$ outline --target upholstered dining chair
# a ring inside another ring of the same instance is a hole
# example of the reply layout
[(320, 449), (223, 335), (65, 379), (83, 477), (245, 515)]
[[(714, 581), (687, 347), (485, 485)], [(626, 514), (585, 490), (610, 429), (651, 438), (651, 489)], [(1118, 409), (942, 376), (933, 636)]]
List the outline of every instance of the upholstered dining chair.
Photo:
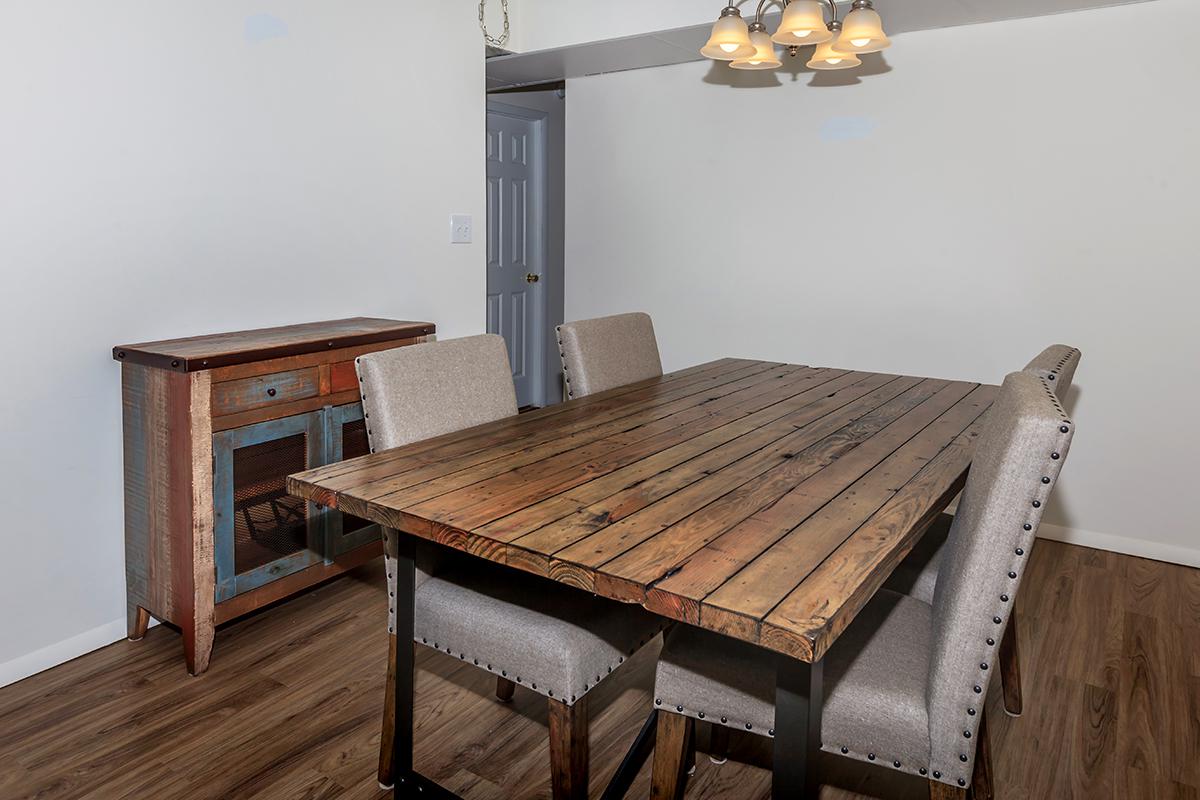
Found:
[(557, 333), (567, 399), (573, 399), (662, 375), (662, 365), (651, 319), (647, 314), (637, 312), (565, 323), (557, 327)]
[[(466, 556), (431, 542), (418, 543), (413, 641), (467, 661), (497, 676), (497, 697), (510, 701), (517, 685), (548, 697), (552, 785), (554, 798), (586, 798), (588, 781), (587, 694), (663, 628), (662, 622), (639, 608), (612, 603), (546, 579), (537, 592), (528, 592), (528, 580), (506, 581), (506, 568)], [(372, 353), (355, 359), (372, 453), (449, 433), (518, 414), (504, 339), (494, 335), (481, 335)], [(379, 768), (380, 784), (392, 785), (391, 760), (394, 725), (389, 709), (393, 709), (397, 676), (389, 669)], [(397, 531), (383, 531), (388, 582), (390, 647), (412, 646), (395, 641)]]
[[(928, 603), (932, 602), (945, 544), (952, 522), (951, 514), (943, 514), (930, 528), (906, 559), (899, 565), (886, 585), (890, 589), (910, 595)], [(1057, 343), (1045, 349), (1026, 365), (1023, 371), (1040, 376), (1048, 382), (1061, 402), (1065, 399), (1081, 357), (1080, 349)], [(1001, 643), (1000, 656), (1000, 671), (1006, 714), (1019, 717), (1023, 710), (1023, 694), (1021, 680), (1016, 614), (1014, 613)]]
[[(990, 758), (984, 711), (989, 681), (1035, 539), (1038, 524), (1065, 459), (1074, 431), (1047, 379), (1024, 371), (1007, 376), (980, 436), (958, 514), (954, 518), (943, 555), (943, 569), (931, 602), (881, 588), (825, 656), (821, 750), (927, 778), (931, 798), (965, 798), (969, 784), (980, 798), (991, 797)], [(652, 784), (652, 798), (674, 800), (680, 790), (683, 757), (677, 742), (686, 742), (695, 719), (716, 720), (769, 737), (775, 726), (773, 653), (695, 627), (677, 625), (666, 638), (656, 673), (655, 699), (659, 723)]]

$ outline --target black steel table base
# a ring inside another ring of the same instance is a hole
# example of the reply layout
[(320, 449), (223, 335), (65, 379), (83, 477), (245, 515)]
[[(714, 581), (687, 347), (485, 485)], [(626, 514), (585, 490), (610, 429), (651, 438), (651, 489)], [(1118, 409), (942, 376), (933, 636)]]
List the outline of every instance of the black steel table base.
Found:
[[(392, 767), (394, 779), (393, 798), (433, 798), (437, 800), (450, 800), (460, 797), (413, 770), (415, 648), (410, 644), (414, 638), (415, 549), (416, 541), (411, 535), (394, 532), (397, 541), (395, 634), (397, 638), (395, 672), (395, 731), (393, 739)], [(657, 711), (652, 710), (603, 794), (603, 800), (622, 800), (653, 749), (656, 735)]]
[(801, 797), (810, 800), (818, 798), (820, 785), (818, 768), (821, 743), (821, 721), (823, 701), (823, 661), (819, 660), (811, 664), (783, 655), (776, 657), (776, 690), (772, 793), (774, 800), (794, 800)]
[(433, 781), (415, 772), (410, 772), (405, 775), (397, 777), (393, 786), (393, 798), (430, 798), (430, 800), (461, 800), (460, 796), (442, 787)]
[(654, 749), (656, 739), (658, 710), (651, 710), (637, 737), (624, 757), (602, 795), (602, 800), (622, 800), (631, 786), (634, 779)]

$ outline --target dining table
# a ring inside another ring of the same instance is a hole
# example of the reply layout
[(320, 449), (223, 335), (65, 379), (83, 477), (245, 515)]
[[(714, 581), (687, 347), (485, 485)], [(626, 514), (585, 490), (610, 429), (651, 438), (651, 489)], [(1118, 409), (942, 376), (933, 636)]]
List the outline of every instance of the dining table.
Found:
[[(678, 624), (697, 626), (759, 646), (776, 666), (776, 702), (772, 796), (817, 797), (824, 655), (963, 486), (996, 386), (971, 382), (736, 358), (725, 358), (442, 436), (295, 474), (287, 479), (290, 493), (398, 531), (397, 638), (413, 637), (414, 546), (421, 539), (507, 566), (512, 582), (546, 578), (619, 602), (637, 604)], [(454, 797), (413, 768), (413, 647), (396, 647), (395, 796)], [(654, 744), (654, 708), (604, 796), (622, 797)]]

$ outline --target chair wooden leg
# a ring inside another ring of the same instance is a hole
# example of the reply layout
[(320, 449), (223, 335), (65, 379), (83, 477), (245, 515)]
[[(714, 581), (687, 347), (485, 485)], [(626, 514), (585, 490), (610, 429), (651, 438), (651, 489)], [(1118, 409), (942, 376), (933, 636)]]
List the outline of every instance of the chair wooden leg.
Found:
[(688, 734), (685, 752), (685, 760), (684, 765), (687, 776), (694, 775), (696, 768), (696, 757), (697, 745), (696, 741), (697, 735), (697, 727), (694, 722)]
[(973, 800), (993, 800), (994, 796), (990, 747), (990, 738), (987, 725), (986, 712), (981, 717), (977, 736), (976, 755), (972, 779), (972, 789), (971, 793)]
[(150, 614), (146, 609), (136, 605), (129, 605), (128, 610), (127, 631), (129, 640), (136, 641), (141, 639), (146, 635), (150, 620)]
[(658, 717), (658, 723), (652, 772), (651, 800), (677, 800), (681, 797), (685, 782), (685, 768), (688, 739), (694, 733), (694, 722), (692, 718), (660, 710)]
[(395, 634), (389, 634), (389, 643), (388, 667), (385, 688), (385, 697), (378, 771), (378, 780), (381, 787), (389, 788), (393, 785), (392, 764), (395, 727), (395, 705), (396, 675), (395, 671), (397, 638)]
[(552, 797), (556, 800), (586, 800), (588, 791), (588, 770), (589, 764), (588, 741), (588, 721), (587, 696), (570, 706), (555, 699), (548, 699)]
[(515, 689), (515, 683), (507, 678), (497, 676), (496, 691), (496, 697), (501, 702), (507, 703), (513, 700)]
[(929, 780), (929, 794), (930, 800), (966, 800), (967, 794), (967, 789), (948, 785), (939, 781)]
[(728, 757), (729, 741), (729, 728), (723, 725), (715, 724), (711, 724), (709, 756), (711, 762), (718, 765), (726, 763)]
[(1014, 610), (1000, 645), (999, 657), (1005, 709), (1007, 713), (1013, 716), (1019, 716), (1023, 709), (1023, 702), (1019, 661), (1017, 627), (1018, 618)]

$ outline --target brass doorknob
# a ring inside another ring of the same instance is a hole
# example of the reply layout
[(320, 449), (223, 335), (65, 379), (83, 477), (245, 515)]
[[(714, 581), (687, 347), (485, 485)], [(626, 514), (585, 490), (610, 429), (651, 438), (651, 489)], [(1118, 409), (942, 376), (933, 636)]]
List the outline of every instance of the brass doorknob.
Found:
[(528, 283), (537, 283), (540, 279), (540, 275), (532, 273), (527, 273), (525, 278)]

